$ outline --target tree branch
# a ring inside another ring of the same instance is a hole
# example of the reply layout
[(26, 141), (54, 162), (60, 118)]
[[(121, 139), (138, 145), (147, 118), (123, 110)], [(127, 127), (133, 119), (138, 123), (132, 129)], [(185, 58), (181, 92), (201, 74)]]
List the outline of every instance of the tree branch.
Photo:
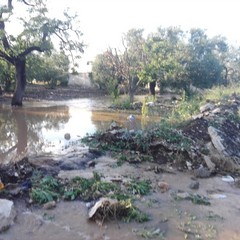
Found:
[(18, 57), (24, 57), (31, 53), (31, 52), (36, 51), (40, 52), (44, 52), (44, 51), (41, 47), (37, 46), (33, 46), (28, 48), (27, 49), (18, 55)]
[(0, 50), (0, 57), (4, 59), (12, 64), (14, 64), (14, 58), (9, 56), (4, 52)]
[[(22, 0), (23, 3), (29, 6), (35, 7), (33, 6), (35, 5), (29, 4), (26, 0)], [(8, 0), (10, 1), (12, 0)]]

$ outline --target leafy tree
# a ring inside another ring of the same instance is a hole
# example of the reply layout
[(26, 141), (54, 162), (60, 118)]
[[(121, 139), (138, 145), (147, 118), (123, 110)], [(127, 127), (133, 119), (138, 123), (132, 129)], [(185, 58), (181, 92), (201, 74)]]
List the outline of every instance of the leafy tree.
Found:
[(221, 54), (227, 51), (227, 46), (223, 39), (215, 38), (209, 39), (206, 34), (204, 30), (200, 29), (191, 29), (190, 34), (189, 44), (190, 60), (188, 64), (188, 73), (192, 83), (194, 86), (202, 88), (209, 88), (216, 84), (219, 84), (223, 83), (223, 75), (222, 75), (224, 67), (222, 62), (220, 59)]
[(109, 50), (103, 53), (96, 56), (95, 61), (93, 61), (92, 66), (92, 77), (95, 84), (101, 89), (107, 90), (107, 92), (115, 98), (118, 96), (118, 85), (120, 81), (120, 79), (117, 72), (116, 67), (111, 56), (111, 51), (109, 48)]
[(44, 82), (48, 84), (49, 86), (54, 87), (56, 86), (58, 81), (61, 85), (67, 85), (69, 76), (68, 71), (70, 62), (68, 58), (63, 52), (59, 53), (56, 52), (50, 55), (46, 54), (38, 54), (30, 55), (28, 59), (27, 60), (27, 80), (30, 82), (35, 79), (37, 81)]
[(124, 49), (122, 53), (120, 53), (115, 49), (108, 49), (103, 55), (98, 55), (93, 63), (93, 78), (100, 86), (105, 88), (109, 91), (116, 97), (118, 93), (118, 86), (121, 84), (127, 86), (130, 102), (133, 102), (134, 95), (139, 83), (138, 72), (141, 68), (143, 59), (143, 45), (144, 41), (143, 34), (143, 29), (131, 29), (124, 35), (122, 40)]
[[(71, 16), (65, 11), (63, 19), (50, 18), (46, 4), (47, 0), (30, 0), (28, 1), (24, 0), (14, 1), (14, 6), (11, 0), (5, 0), (7, 5), (0, 5), (0, 58), (14, 66), (16, 74), (16, 85), (14, 94), (12, 100), (12, 105), (21, 106), (26, 83), (26, 58), (35, 51), (40, 52), (50, 51), (53, 47), (53, 40), (58, 38), (60, 49), (65, 52), (69, 52), (73, 58), (73, 52), (75, 49), (78, 54), (83, 52), (83, 43), (79, 41), (82, 34), (77, 27), (75, 29), (73, 22), (76, 22), (77, 16)], [(12, 34), (6, 30), (10, 22), (12, 22), (21, 25), (19, 34)], [(24, 18), (20, 18), (16, 21), (14, 18), (19, 13), (13, 8), (17, 5), (16, 10), (22, 11), (26, 11)], [(19, 1), (21, 7), (17, 6)]]
[(226, 51), (220, 56), (220, 60), (223, 64), (224, 71), (223, 74), (224, 84), (230, 84), (239, 82), (240, 78), (240, 47), (233, 46), (229, 46), (227, 51)]
[(184, 43), (184, 33), (178, 28), (171, 27), (167, 28), (159, 28), (157, 32), (148, 36), (144, 49), (145, 53), (145, 57), (144, 68), (139, 72), (140, 80), (151, 83), (150, 88), (152, 94), (154, 95), (155, 93), (154, 89), (156, 80), (157, 82), (158, 80), (160, 87), (161, 92), (165, 86), (168, 86), (182, 88), (187, 88), (189, 82), (185, 67), (187, 60), (187, 50)]
[(0, 59), (0, 86), (2, 86), (3, 90), (7, 92), (11, 90), (11, 88), (13, 81), (12, 79), (14, 79), (14, 70), (10, 63), (4, 61)]
[(134, 99), (134, 95), (140, 82), (139, 76), (138, 75), (139, 71), (141, 71), (145, 58), (144, 53), (144, 48), (145, 40), (143, 37), (143, 29), (130, 29), (124, 36), (123, 40), (124, 52), (122, 58), (122, 74), (123, 78), (127, 81), (129, 97), (131, 103), (132, 103)]

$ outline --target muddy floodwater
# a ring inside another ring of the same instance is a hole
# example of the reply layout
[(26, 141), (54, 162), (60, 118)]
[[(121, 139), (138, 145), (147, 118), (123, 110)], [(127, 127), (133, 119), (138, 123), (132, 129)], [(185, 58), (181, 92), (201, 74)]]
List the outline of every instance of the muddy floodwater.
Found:
[[(128, 121), (129, 112), (109, 111), (108, 108), (111, 104), (110, 99), (105, 98), (97, 98), (89, 99), (89, 98), (73, 100), (53, 102), (25, 102), (23, 108), (12, 108), (12, 106), (0, 104), (0, 163), (6, 163), (22, 159), (26, 154), (31, 156), (48, 154), (62, 154), (70, 147), (75, 144), (88, 133), (90, 134), (101, 130), (105, 130), (114, 121), (128, 128), (140, 129), (144, 127), (141, 115), (135, 115), (136, 119), (134, 122)], [(157, 121), (155, 118), (153, 121)]]

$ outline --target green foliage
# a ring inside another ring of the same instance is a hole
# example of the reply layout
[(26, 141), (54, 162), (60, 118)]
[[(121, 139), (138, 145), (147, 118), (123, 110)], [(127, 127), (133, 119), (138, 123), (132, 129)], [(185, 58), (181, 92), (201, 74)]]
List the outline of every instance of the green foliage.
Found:
[(147, 82), (158, 81), (161, 87), (171, 86), (173, 88), (185, 88), (189, 85), (189, 81), (185, 67), (186, 62), (188, 56), (186, 47), (184, 43), (184, 35), (182, 31), (178, 28), (168, 27), (170, 28), (159, 28), (157, 33), (149, 35), (144, 46), (144, 51), (146, 58), (143, 69), (137, 73), (141, 81)]
[(125, 97), (125, 96), (122, 98), (118, 98), (114, 100), (113, 105), (115, 107), (118, 109), (131, 110), (133, 108), (132, 105), (132, 104), (129, 97)]
[(78, 177), (73, 178), (72, 180), (61, 182), (58, 179), (51, 176), (42, 177), (42, 175), (38, 174), (32, 177), (33, 186), (30, 195), (31, 199), (36, 203), (43, 204), (55, 200), (62, 198), (66, 200), (71, 200), (80, 199), (85, 201), (96, 200), (104, 196), (104, 197), (108, 196), (114, 199), (118, 200), (117, 204), (101, 209), (102, 213), (102, 220), (108, 217), (112, 217), (117, 218), (123, 220), (127, 222), (134, 220), (138, 222), (144, 222), (149, 220), (149, 217), (144, 213), (139, 210), (133, 203), (132, 197), (129, 192), (134, 195), (136, 194), (145, 195), (150, 192), (150, 187), (149, 182), (144, 180), (139, 182), (133, 180), (129, 185), (127, 191), (122, 189), (120, 185), (114, 183), (101, 181), (101, 176), (96, 172), (93, 173), (93, 178), (89, 179)]
[(118, 97), (118, 75), (114, 68), (114, 67), (107, 51), (105, 53), (97, 55), (95, 60), (92, 64), (92, 77), (94, 84), (98, 86), (101, 89), (103, 89), (107, 91), (110, 96), (111, 94), (114, 100)]
[(68, 73), (69, 65), (70, 63), (68, 57), (62, 52), (60, 53), (55, 53), (50, 55), (44, 54), (46, 55), (34, 54), (30, 56), (29, 57), (27, 61), (27, 80), (31, 83), (34, 79), (38, 82), (42, 82), (46, 83), (51, 87), (55, 87), (58, 83), (63, 86), (66, 86), (68, 83), (69, 74)]
[(35, 179), (30, 195), (31, 198), (34, 202), (42, 204), (48, 202), (59, 199), (63, 190), (62, 185), (57, 179), (52, 177), (53, 176), (47, 176), (41, 179)]
[(0, 59), (0, 85), (4, 91), (8, 92), (12, 90), (13, 90), (13, 85), (15, 81), (14, 70), (10, 63), (8, 63)]
[(240, 87), (239, 83), (237, 84), (231, 84), (226, 87), (224, 86), (216, 86), (204, 92), (204, 100), (207, 101), (212, 101), (216, 102), (221, 101), (225, 102), (228, 101), (229, 97), (234, 94), (240, 94)]
[(172, 112), (168, 117), (171, 122), (174, 123), (174, 122), (177, 123), (183, 122), (190, 119), (193, 115), (199, 112), (200, 104), (201, 106), (202, 101), (201, 97), (200, 97), (196, 95), (196, 96), (188, 98), (183, 99), (180, 103), (178, 103), (176, 107), (175, 106)]
[(99, 198), (99, 197), (104, 196), (110, 193), (110, 192), (114, 192), (119, 190), (119, 187), (115, 184), (106, 182), (102, 182), (99, 175), (95, 173), (94, 178), (90, 179), (80, 178), (82, 177), (77, 177), (71, 180), (65, 187), (64, 195), (64, 199), (69, 200), (73, 200), (77, 198), (81, 199), (82, 200), (87, 201)]
[[(1, 15), (0, 50), (0, 58), (4, 61), (10, 63), (15, 69), (15, 74), (17, 82), (11, 104), (13, 105), (22, 106), (22, 102), (26, 83), (26, 60), (29, 55), (34, 52), (42, 53), (45, 52), (50, 53), (54, 48), (54, 42), (58, 42), (60, 51), (64, 53), (66, 56), (71, 57), (72, 62), (80, 57), (80, 53), (83, 53), (83, 44), (80, 40), (82, 34), (78, 25), (77, 15), (70, 16), (67, 11), (64, 12), (61, 18), (50, 17), (47, 6), (47, 0), (31, 0), (30, 4), (24, 1), (19, 1), (19, 3), (15, 1), (8, 1), (8, 3), (5, 7), (3, 12), (3, 6), (0, 7)], [(59, 68), (57, 71), (52, 67), (57, 65), (55, 63), (46, 69), (48, 69), (44, 76), (51, 86), (55, 86), (58, 79), (66, 85), (66, 73), (59, 75)], [(7, 31), (10, 29), (14, 29), (17, 22), (18, 30), (13, 33)], [(35, 68), (40, 66), (34, 65)], [(4, 27), (8, 25), (8, 29)], [(57, 72), (57, 79), (55, 78)], [(20, 4), (20, 6), (16, 5), (15, 4)]]
[[(117, 85), (122, 84), (134, 95), (138, 86), (143, 86), (152, 81), (156, 81), (160, 87), (160, 91), (167, 87), (185, 90), (189, 95), (189, 88), (191, 84), (199, 88), (210, 88), (216, 85), (228, 84), (232, 82), (238, 82), (240, 74), (240, 60), (239, 56), (240, 48), (229, 46), (225, 38), (217, 36), (210, 38), (206, 35), (205, 31), (201, 29), (191, 29), (190, 34), (183, 32), (180, 28), (176, 27), (160, 28), (156, 32), (149, 34), (147, 38), (143, 38), (143, 29), (132, 29), (125, 34), (123, 40), (125, 49), (123, 53), (118, 53), (112, 49), (106, 51), (103, 55), (99, 56), (93, 64), (93, 72), (100, 86), (106, 87), (106, 81), (112, 82), (117, 80)], [(188, 40), (186, 36), (189, 36)]]
[(130, 193), (134, 195), (148, 195), (150, 192), (151, 187), (150, 182), (151, 181), (143, 180), (139, 181), (136, 179), (134, 180), (133, 180), (127, 184), (127, 188)]
[(134, 220), (140, 223), (142, 223), (148, 221), (149, 221), (149, 216), (146, 214), (142, 212), (137, 208), (133, 205), (131, 199), (127, 199), (129, 200), (122, 201), (120, 202), (124, 207), (127, 211), (123, 216), (123, 220), (126, 222), (130, 222), (130, 221)]

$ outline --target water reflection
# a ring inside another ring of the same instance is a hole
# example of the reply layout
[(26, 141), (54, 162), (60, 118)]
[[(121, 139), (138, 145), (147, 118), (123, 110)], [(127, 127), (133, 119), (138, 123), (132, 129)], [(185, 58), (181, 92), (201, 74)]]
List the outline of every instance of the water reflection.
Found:
[(0, 106), (0, 129), (1, 133), (0, 138), (0, 161), (5, 163), (11, 161), (16, 161), (20, 159), (27, 154), (32, 154), (42, 152), (44, 152), (44, 147), (46, 139), (44, 138), (43, 130), (53, 129), (57, 131), (65, 124), (69, 121), (69, 108), (65, 106), (32, 107), (16, 108), (12, 108), (4, 106)]
[[(36, 102), (26, 103), (23, 108), (12, 108), (6, 105), (0, 105), (0, 163), (6, 163), (10, 161), (16, 161), (23, 158), (26, 155), (40, 155), (48, 153), (55, 154), (63, 154), (69, 146), (78, 143), (79, 140), (88, 133), (92, 133), (98, 130), (105, 130), (113, 120), (114, 121), (127, 127), (137, 129), (141, 128), (141, 116), (136, 115), (136, 121), (130, 123), (127, 119), (129, 113), (125, 112), (112, 112), (100, 111), (108, 105), (109, 105), (109, 101), (105, 99), (80, 99), (63, 102)], [(65, 133), (70, 133), (70, 140), (64, 137)]]

